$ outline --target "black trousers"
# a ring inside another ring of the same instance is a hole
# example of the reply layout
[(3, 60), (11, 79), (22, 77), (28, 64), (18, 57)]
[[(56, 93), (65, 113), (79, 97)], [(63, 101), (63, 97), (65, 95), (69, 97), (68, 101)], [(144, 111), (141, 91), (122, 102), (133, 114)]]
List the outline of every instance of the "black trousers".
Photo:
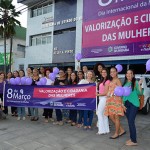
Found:
[[(8, 114), (8, 107), (6, 106), (4, 106), (4, 108), (3, 112), (6, 114)], [(3, 102), (3, 94), (1, 92), (0, 97)], [(2, 107), (0, 104), (0, 109)]]
[(46, 109), (45, 107), (44, 111), (45, 119), (52, 118), (53, 110), (54, 109)]

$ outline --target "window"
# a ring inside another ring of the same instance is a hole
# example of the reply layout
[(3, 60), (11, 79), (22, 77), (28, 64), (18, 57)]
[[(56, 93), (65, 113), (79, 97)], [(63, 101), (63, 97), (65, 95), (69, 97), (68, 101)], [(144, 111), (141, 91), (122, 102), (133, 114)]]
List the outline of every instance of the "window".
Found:
[(47, 43), (51, 43), (51, 36), (48, 36), (47, 39)]
[(19, 65), (19, 70), (24, 70), (24, 65), (22, 64)]
[(33, 17), (36, 17), (37, 15), (37, 9), (34, 9), (33, 12)]
[(43, 5), (37, 8), (33, 8), (31, 11), (32, 13), (32, 17), (35, 17), (40, 15), (45, 14), (52, 12), (52, 7), (53, 7), (52, 3), (48, 3), (50, 4)]
[(39, 15), (37, 16), (42, 15), (42, 8), (38, 8), (37, 11), (37, 15)]
[(50, 44), (51, 42), (51, 33), (45, 33), (47, 34), (43, 34), (32, 36), (31, 39), (31, 46), (40, 45)]
[(19, 51), (24, 52), (25, 50), (25, 46), (23, 45), (18, 44), (17, 47), (17, 51)]
[(41, 37), (37, 37), (36, 40), (36, 45), (41, 45)]

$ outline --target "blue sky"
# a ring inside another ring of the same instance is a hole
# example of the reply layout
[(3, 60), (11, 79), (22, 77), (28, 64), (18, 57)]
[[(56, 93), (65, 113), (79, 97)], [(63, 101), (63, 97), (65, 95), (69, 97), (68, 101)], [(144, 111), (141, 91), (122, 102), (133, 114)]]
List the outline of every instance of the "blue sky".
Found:
[[(21, 23), (21, 24), (23, 27), (27, 27), (27, 10), (23, 10), (23, 12), (18, 19)], [(26, 7), (27, 6), (17, 3), (17, 0), (13, 0), (13, 5), (15, 5), (17, 11), (18, 11)]]

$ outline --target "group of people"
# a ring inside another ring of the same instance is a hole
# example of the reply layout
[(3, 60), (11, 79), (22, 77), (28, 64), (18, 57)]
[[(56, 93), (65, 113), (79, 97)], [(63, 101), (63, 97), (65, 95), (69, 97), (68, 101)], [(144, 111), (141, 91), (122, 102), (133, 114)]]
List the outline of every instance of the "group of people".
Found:
[[(47, 81), (45, 85), (69, 85), (84, 84), (88, 84), (96, 82), (97, 84), (97, 91), (96, 95), (98, 100), (96, 112), (98, 120), (97, 123), (98, 130), (97, 134), (100, 135), (106, 134), (110, 132), (109, 125), (109, 119), (113, 122), (115, 126), (115, 130), (114, 134), (109, 139), (116, 139), (126, 134), (125, 130), (122, 126), (120, 122), (120, 117), (126, 115), (128, 122), (130, 135), (130, 139), (126, 143), (126, 145), (133, 146), (137, 145), (136, 129), (135, 124), (135, 120), (138, 109), (140, 104), (139, 100), (138, 95), (142, 94), (142, 87), (141, 89), (142, 79), (138, 82), (135, 78), (134, 71), (130, 69), (126, 71), (124, 83), (122, 84), (118, 77), (118, 73), (116, 67), (111, 67), (109, 71), (103, 64), (99, 63), (95, 65), (93, 70), (88, 70), (88, 66), (83, 66), (81, 70), (78, 67), (78, 71), (73, 71), (73, 67), (68, 67), (66, 71), (62, 68), (59, 68), (59, 73), (54, 82), (49, 78), (49, 74), (53, 71), (49, 68), (40, 67), (40, 69), (32, 68), (30, 67), (25, 70), (27, 71), (21, 70), (12, 72), (8, 72), (6, 76), (4, 72), (0, 72), (0, 98), (3, 102), (3, 91), (4, 83), (9, 84), (10, 79), (13, 78), (26, 76), (32, 78), (32, 86), (36, 86), (37, 82), (39, 81), (41, 77), (45, 77)], [(92, 123), (94, 114), (94, 110), (63, 110), (57, 109), (55, 110), (56, 114), (56, 119), (53, 118), (53, 109), (45, 108), (43, 112), (43, 116), (45, 116), (45, 123), (48, 123), (50, 120), (55, 125), (63, 125), (64, 121), (71, 124), (71, 126), (75, 126), (79, 128), (83, 127), (84, 130), (92, 130)], [(26, 119), (25, 107), (11, 107), (11, 112), (12, 116), (18, 116), (17, 120)], [(130, 95), (121, 97), (115, 95), (114, 91), (117, 86), (127, 86), (132, 89)], [(37, 121), (39, 118), (38, 112), (38, 108), (28, 108), (28, 115), (31, 121)], [(8, 109), (5, 105), (2, 111), (6, 114), (8, 114)], [(2, 110), (2, 105), (0, 109)]]

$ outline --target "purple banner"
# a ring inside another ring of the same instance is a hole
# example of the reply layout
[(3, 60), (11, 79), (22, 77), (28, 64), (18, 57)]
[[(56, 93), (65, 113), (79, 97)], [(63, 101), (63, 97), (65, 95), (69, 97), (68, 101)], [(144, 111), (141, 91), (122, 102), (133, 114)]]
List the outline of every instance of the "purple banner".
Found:
[(133, 0), (135, 1), (127, 0), (84, 0), (83, 17), (83, 27), (82, 48), (82, 52), (83, 58), (103, 57), (112, 56), (124, 56), (145, 55), (150, 54), (150, 0)]
[(4, 106), (26, 107), (48, 108), (61, 109), (67, 109), (86, 110), (95, 110), (96, 106), (96, 85), (94, 84), (81, 85), (65, 86), (41, 86), (15, 85), (11, 85), (7, 84), (5, 85), (4, 98)]

